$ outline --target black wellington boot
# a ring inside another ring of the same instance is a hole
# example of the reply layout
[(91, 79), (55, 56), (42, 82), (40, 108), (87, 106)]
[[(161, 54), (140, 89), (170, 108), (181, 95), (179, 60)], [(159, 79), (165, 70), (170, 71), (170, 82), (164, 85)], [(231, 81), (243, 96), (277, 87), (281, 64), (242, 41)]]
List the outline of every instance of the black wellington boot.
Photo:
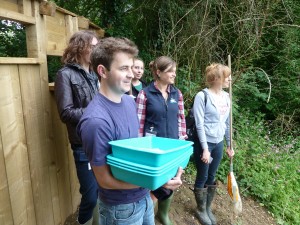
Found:
[(206, 207), (207, 213), (211, 221), (211, 223), (212, 225), (216, 225), (217, 223), (216, 217), (214, 215), (211, 210), (211, 204), (214, 198), (217, 186), (216, 184), (214, 185), (206, 185), (207, 187), (207, 202)]
[(196, 215), (199, 221), (202, 225), (212, 225), (211, 221), (207, 213), (207, 208), (206, 210), (207, 204), (207, 188), (195, 188), (194, 191), (195, 197), (197, 204), (197, 206)]

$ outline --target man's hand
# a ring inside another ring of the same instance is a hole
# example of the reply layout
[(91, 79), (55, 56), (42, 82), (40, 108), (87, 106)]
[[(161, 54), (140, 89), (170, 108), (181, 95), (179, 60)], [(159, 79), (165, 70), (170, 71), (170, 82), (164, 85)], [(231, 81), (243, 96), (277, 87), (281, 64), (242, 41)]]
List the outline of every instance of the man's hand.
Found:
[(173, 190), (173, 191), (181, 186), (182, 183), (181, 176), (184, 172), (184, 170), (180, 167), (179, 166), (176, 176), (167, 182), (163, 187), (167, 188), (168, 189)]

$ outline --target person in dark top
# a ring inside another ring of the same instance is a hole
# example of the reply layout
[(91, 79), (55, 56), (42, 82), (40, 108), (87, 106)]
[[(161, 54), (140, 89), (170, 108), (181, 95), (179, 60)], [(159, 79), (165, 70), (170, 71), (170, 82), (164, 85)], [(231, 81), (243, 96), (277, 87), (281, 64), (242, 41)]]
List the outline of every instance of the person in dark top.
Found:
[(98, 43), (98, 39), (95, 33), (91, 31), (79, 31), (71, 37), (62, 57), (62, 61), (64, 65), (57, 73), (55, 84), (55, 97), (60, 118), (67, 126), (69, 140), (73, 154), (80, 186), (81, 200), (79, 207), (78, 220), (79, 224), (94, 225), (98, 224), (99, 218), (97, 207), (98, 186), (92, 170), (91, 169), (87, 158), (83, 150), (81, 141), (76, 132), (76, 127), (86, 107), (98, 91), (99, 82), (97, 77), (90, 67), (90, 55), (93, 47)]
[[(154, 136), (178, 139), (186, 139), (186, 128), (184, 112), (183, 94), (174, 85), (176, 74), (176, 64), (174, 60), (166, 56), (161, 56), (149, 64), (154, 78), (154, 82), (150, 83), (150, 85), (141, 90), (137, 98), (138, 117), (140, 123), (139, 136)], [(157, 216), (163, 225), (171, 225), (172, 223), (169, 218), (168, 214), (172, 200), (173, 192), (165, 187), (161, 187), (156, 190), (152, 191), (152, 196), (154, 203), (158, 198), (158, 209)]]
[(134, 60), (132, 70), (134, 76), (132, 80), (131, 91), (130, 89), (129, 94), (135, 97), (136, 98), (138, 94), (141, 90), (147, 86), (147, 84), (141, 79), (144, 73), (144, 63), (141, 59), (136, 57)]
[[(133, 58), (137, 55), (138, 50), (135, 44), (130, 40), (123, 38), (118, 38), (108, 37), (100, 40), (92, 54), (91, 59), (94, 70), (101, 79), (101, 85), (100, 90), (85, 111), (77, 127), (77, 131), (82, 140), (83, 147), (89, 159), (99, 185), (99, 195), (100, 205), (99, 209), (101, 225), (154, 225), (153, 203), (150, 197), (149, 190), (132, 184), (121, 181), (113, 177), (110, 168), (106, 160), (106, 156), (112, 152), (108, 141), (138, 137), (138, 132), (139, 124), (136, 112), (136, 106), (133, 98), (125, 94), (130, 88), (133, 76), (132, 72)], [(178, 173), (177, 176), (168, 182), (166, 186), (173, 190), (180, 186), (182, 182)]]

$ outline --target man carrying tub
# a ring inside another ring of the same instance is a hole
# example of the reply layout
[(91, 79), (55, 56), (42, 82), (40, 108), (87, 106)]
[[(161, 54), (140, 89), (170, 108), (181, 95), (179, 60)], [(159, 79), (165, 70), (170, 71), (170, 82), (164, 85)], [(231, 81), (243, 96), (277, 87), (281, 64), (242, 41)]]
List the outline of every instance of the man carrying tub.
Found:
[[(133, 58), (137, 55), (138, 50), (135, 44), (128, 39), (114, 38), (111, 37), (100, 40), (91, 55), (91, 62), (94, 70), (101, 81), (100, 91), (94, 98), (85, 111), (77, 127), (77, 131), (82, 140), (83, 147), (88, 157), (100, 188), (99, 194), (100, 204), (99, 209), (100, 215), (100, 225), (107, 225), (111, 224), (122, 225), (154, 225), (154, 217), (152, 201), (149, 194), (149, 190), (144, 188), (115, 179), (112, 175), (109, 166), (106, 162), (106, 156), (112, 153), (108, 141), (138, 137), (139, 124), (136, 112), (136, 106), (134, 100), (129, 96), (123, 94), (129, 91), (133, 75), (131, 69), (133, 62)], [(182, 184), (181, 179), (182, 169), (179, 169), (177, 175), (164, 186), (173, 190), (177, 188)]]

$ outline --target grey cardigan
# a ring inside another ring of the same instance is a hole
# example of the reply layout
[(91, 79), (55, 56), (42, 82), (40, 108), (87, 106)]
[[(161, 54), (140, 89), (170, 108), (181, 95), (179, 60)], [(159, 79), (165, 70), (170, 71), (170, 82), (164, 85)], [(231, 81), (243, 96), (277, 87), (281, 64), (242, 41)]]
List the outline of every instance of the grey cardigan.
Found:
[[(193, 108), (193, 112), (194, 116), (199, 140), (203, 149), (208, 149), (207, 142), (214, 143), (218, 143), (223, 140), (225, 135), (227, 146), (230, 146), (229, 127), (229, 122), (230, 118), (229, 114), (230, 110), (229, 107), (221, 122), (220, 115), (213, 98), (207, 88), (202, 91), (198, 92), (195, 98)], [(221, 91), (226, 94), (226, 100), (228, 105), (230, 108), (230, 100), (229, 95), (226, 91)], [(207, 101), (205, 106), (204, 99), (204, 95), (203, 91), (207, 92)]]

